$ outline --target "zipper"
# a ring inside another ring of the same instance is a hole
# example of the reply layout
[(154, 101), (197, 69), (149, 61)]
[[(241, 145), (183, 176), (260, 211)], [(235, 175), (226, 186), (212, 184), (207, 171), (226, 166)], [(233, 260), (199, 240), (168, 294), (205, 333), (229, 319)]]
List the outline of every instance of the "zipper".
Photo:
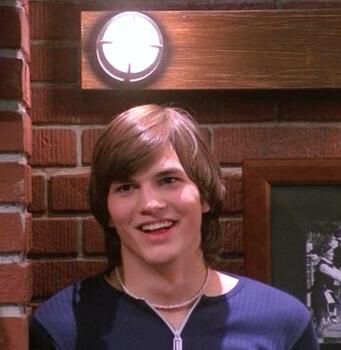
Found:
[(168, 327), (173, 334), (173, 350), (183, 350), (183, 341), (181, 335), (182, 331), (187, 323), (187, 322), (191, 315), (194, 310), (200, 301), (202, 297), (202, 294), (195, 302), (189, 311), (179, 329), (174, 329), (172, 325), (166, 320), (166, 318), (161, 315), (158, 310), (145, 300), (144, 301), (160, 318)]
[(181, 335), (177, 332), (174, 333), (173, 344), (173, 350), (182, 350), (182, 340)]

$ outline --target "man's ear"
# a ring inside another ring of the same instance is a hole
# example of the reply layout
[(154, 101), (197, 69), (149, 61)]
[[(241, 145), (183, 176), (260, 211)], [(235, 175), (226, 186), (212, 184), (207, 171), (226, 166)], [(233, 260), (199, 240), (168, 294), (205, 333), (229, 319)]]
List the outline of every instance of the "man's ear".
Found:
[(202, 199), (201, 202), (202, 209), (202, 213), (206, 213), (210, 211), (210, 209), (211, 209), (209, 205), (205, 199)]

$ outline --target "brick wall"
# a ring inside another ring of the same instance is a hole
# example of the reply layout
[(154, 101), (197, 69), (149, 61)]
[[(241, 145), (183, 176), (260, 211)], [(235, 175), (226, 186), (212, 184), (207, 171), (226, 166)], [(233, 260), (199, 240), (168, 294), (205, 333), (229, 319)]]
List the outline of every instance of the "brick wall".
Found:
[(31, 126), (30, 109), (31, 105), (30, 92), (29, 61), (30, 57), (29, 37), (28, 0), (19, 1), (1, 1), (0, 6), (0, 147), (0, 349), (27, 349), (28, 328), (26, 304), (31, 298), (31, 281), (30, 266), (26, 258), (27, 248), (27, 238), (31, 229), (31, 215), (26, 211), (31, 199), (31, 170), (27, 160), (31, 153)]
[(334, 7), (341, 7), (341, 1), (275, 1), (265, 0), (233, 1), (160, 1), (56, 0), (31, 0), (31, 44), (32, 62), (31, 73), (32, 91), (33, 151), (30, 163), (33, 169), (33, 202), (31, 207), (33, 222), (29, 243), (29, 254), (32, 262), (33, 280), (33, 304), (37, 303), (71, 281), (100, 271), (105, 265), (103, 254), (103, 238), (99, 229), (89, 212), (86, 196), (89, 174), (89, 162), (92, 149), (99, 132), (113, 115), (135, 105), (152, 102), (161, 103), (173, 102), (193, 112), (210, 136), (213, 149), (221, 163), (227, 188), (226, 200), (227, 208), (221, 222), (222, 228), (225, 232), (225, 252), (218, 267), (243, 274), (243, 232), (242, 175), (241, 163), (245, 158), (316, 157), (341, 156), (341, 90), (291, 91), (219, 91), (155, 92), (84, 91), (80, 90), (80, 11), (115, 9), (154, 10), (177, 9), (189, 10), (226, 9), (272, 9)]

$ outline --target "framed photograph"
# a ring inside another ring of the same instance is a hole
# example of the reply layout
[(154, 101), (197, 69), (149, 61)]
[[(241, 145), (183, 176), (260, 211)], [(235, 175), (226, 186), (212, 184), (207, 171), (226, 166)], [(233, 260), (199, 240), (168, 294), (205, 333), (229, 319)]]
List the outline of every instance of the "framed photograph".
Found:
[(310, 309), (317, 334), (323, 350), (341, 349), (341, 158), (339, 159), (294, 159), (272, 160), (245, 160), (243, 165), (244, 205), (244, 239), (245, 267), (247, 275), (281, 289), (297, 297)]

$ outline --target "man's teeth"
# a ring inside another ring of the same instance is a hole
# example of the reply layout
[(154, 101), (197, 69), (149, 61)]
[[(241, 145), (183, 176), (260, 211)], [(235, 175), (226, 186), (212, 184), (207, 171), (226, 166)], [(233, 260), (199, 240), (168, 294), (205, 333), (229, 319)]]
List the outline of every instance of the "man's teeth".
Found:
[(144, 225), (141, 227), (143, 231), (150, 231), (164, 228), (168, 228), (173, 225), (173, 222), (169, 221), (165, 221), (165, 222), (156, 223), (152, 224)]

